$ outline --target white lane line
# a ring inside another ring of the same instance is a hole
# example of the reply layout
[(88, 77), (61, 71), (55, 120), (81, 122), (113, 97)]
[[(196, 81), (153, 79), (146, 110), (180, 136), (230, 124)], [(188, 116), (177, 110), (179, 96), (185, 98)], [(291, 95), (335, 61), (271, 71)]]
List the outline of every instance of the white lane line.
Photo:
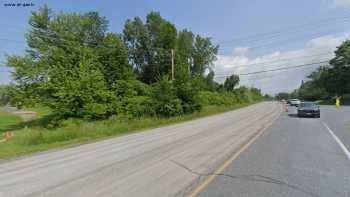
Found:
[(350, 160), (350, 153), (349, 151), (339, 138), (338, 138), (328, 126), (326, 123), (322, 122), (325, 127), (326, 127), (330, 134), (338, 144), (341, 148), (349, 160)]

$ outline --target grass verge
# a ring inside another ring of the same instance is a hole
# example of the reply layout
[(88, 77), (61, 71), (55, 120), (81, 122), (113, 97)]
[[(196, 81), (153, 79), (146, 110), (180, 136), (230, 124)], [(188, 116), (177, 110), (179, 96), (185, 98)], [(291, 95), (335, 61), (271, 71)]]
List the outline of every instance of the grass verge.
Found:
[(0, 134), (8, 131), (13, 130), (14, 127), (22, 122), (22, 119), (17, 115), (12, 113), (6, 112), (0, 112)]
[(10, 140), (4, 143), (0, 144), (0, 159), (6, 159), (18, 156), (65, 146), (81, 144), (98, 140), (105, 139), (109, 137), (115, 137), (134, 132), (138, 132), (143, 130), (172, 124), (192, 120), (203, 117), (221, 113), (233, 110), (247, 106), (252, 104), (239, 104), (232, 106), (207, 106), (202, 111), (182, 116), (167, 118), (151, 118), (129, 119), (125, 119), (118, 117), (113, 117), (107, 120), (92, 122), (87, 122), (73, 121), (65, 127), (55, 129), (33, 128), (22, 129), (14, 131), (14, 137)]

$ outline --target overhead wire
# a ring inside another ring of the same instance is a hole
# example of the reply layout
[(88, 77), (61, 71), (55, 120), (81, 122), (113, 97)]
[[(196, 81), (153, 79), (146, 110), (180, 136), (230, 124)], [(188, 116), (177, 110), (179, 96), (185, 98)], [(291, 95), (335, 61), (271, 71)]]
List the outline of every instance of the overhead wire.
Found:
[[(319, 62), (315, 62), (304, 64), (297, 65), (291, 66), (281, 67), (273, 69), (262, 70), (253, 72), (243, 73), (238, 73), (237, 75), (241, 76), (245, 76), (259, 74), (263, 73), (272, 72), (283, 70), (289, 70), (289, 69), (305, 67), (310, 66), (321, 66), (321, 64), (325, 64), (324, 65), (330, 61), (321, 61)], [(224, 76), (217, 76), (216, 78), (224, 77), (228, 77), (231, 75), (228, 75)]]
[(237, 37), (229, 40), (216, 42), (219, 44), (227, 43), (231, 43), (234, 41), (242, 41), (240, 42), (247, 40), (247, 37), (249, 41), (249, 39), (253, 38), (261, 40), (263, 38), (267, 36), (271, 36), (266, 38), (276, 37), (274, 36), (279, 35), (277, 36), (281, 35), (283, 33), (302, 28), (304, 28), (300, 30), (307, 30), (307, 28), (320, 25), (324, 23), (333, 22), (340, 19), (340, 20), (344, 20), (347, 21), (350, 17), (348, 14), (347, 16), (335, 17), (333, 17), (325, 19), (319, 21), (311, 22), (293, 26), (286, 27), (282, 29), (279, 30), (262, 33), (257, 34), (253, 35), (245, 36), (241, 37)]
[[(242, 64), (225, 64), (225, 66), (231, 66), (229, 65), (233, 66), (231, 67), (232, 69), (237, 68), (243, 67), (256, 66), (263, 66), (268, 64), (269, 65), (283, 62), (288, 61), (298, 60), (306, 58), (315, 57), (317, 57), (323, 55), (331, 55), (335, 52), (334, 51), (330, 51), (328, 52), (324, 52), (311, 55), (295, 56), (294, 56), (290, 58), (280, 58), (275, 60), (259, 62), (260, 63)], [(297, 58), (299, 59), (296, 59)]]

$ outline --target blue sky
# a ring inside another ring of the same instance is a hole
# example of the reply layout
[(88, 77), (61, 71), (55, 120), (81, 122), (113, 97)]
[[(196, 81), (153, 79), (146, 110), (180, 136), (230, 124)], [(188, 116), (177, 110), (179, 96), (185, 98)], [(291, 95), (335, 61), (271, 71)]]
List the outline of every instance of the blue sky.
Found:
[[(202, 35), (212, 37), (214, 42), (221, 45), (218, 60), (215, 64), (217, 74), (244, 73), (269, 68), (274, 65), (253, 66), (245, 68), (235, 67), (248, 64), (273, 61), (281, 59), (320, 54), (320, 50), (331, 50), (348, 36), (350, 19), (350, 0), (263, 0), (215, 0), (179, 0), (175, 1), (161, 0), (138, 0), (118, 1), (79, 0), (71, 1), (65, 0), (55, 1), (51, 0), (41, 1), (34, 0), (25, 2), (35, 3), (35, 7), (5, 7), (3, 3), (17, 3), (17, 0), (1, 0), (0, 11), (0, 83), (9, 83), (11, 79), (7, 68), (3, 66), (4, 54), (23, 54), (25, 47), (23, 35), (28, 27), (27, 22), (30, 12), (46, 4), (56, 13), (61, 12), (78, 12), (97, 11), (108, 19), (110, 23), (110, 31), (121, 32), (126, 19), (136, 16), (144, 17), (151, 11), (159, 11), (161, 15), (176, 25), (178, 29), (188, 28), (194, 32)], [(296, 87), (300, 82), (311, 70), (305, 69), (296, 71), (281, 72), (278, 76), (272, 75), (263, 77), (259, 76), (248, 79), (242, 78), (242, 85), (252, 85), (262, 88), (264, 92), (273, 93), (280, 91), (289, 91)], [(310, 59), (302, 61), (300, 57), (298, 62), (283, 62), (283, 64), (307, 63)], [(277, 36), (270, 38), (276, 30), (280, 32)], [(261, 36), (265, 33), (269, 33), (267, 37)], [(294, 82), (284, 84), (276, 82), (288, 82)], [(224, 80), (218, 76), (217, 81)], [(304, 24), (311, 24), (307, 26), (299, 26)], [(280, 62), (274, 66), (281, 66)], [(246, 39), (251, 36), (255, 38)]]

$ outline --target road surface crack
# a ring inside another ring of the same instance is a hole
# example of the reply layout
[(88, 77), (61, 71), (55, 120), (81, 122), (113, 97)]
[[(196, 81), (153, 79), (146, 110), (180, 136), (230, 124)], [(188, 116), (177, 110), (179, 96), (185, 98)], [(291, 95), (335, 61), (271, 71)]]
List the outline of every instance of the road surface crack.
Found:
[(271, 177), (255, 174), (249, 175), (234, 175), (222, 173), (203, 173), (197, 172), (182, 164), (173, 160), (169, 160), (173, 163), (191, 173), (199, 176), (199, 178), (203, 177), (212, 176), (212, 175), (216, 176), (220, 176), (227, 177), (233, 179), (238, 179), (242, 180), (258, 182), (262, 182), (271, 184), (275, 184), (287, 187), (294, 190), (298, 191), (313, 197), (319, 197), (319, 196), (298, 186), (290, 184), (284, 181), (279, 180)]

